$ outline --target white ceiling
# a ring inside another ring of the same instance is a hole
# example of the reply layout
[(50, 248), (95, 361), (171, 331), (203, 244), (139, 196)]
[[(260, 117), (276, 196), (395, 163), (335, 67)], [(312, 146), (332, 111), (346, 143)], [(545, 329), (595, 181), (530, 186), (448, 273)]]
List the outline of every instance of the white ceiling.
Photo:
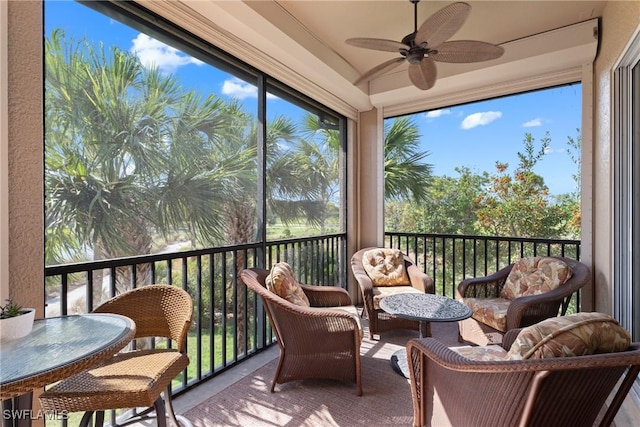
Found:
[[(607, 1), (560, 1), (546, 0), (524, 1), (467, 1), (472, 7), (470, 17), (451, 40), (479, 40), (504, 46), (506, 51), (502, 59), (474, 64), (437, 64), (439, 80), (433, 89), (422, 91), (412, 86), (406, 74), (406, 63), (372, 82), (352, 85), (359, 76), (380, 63), (400, 55), (392, 52), (383, 52), (349, 46), (343, 42), (351, 37), (374, 37), (399, 41), (414, 30), (414, 5), (408, 0), (367, 1), (305, 0), (269, 0), (247, 1), (181, 0), (177, 2), (142, 1), (148, 7), (177, 21), (183, 20), (183, 25), (240, 58), (313, 96), (323, 91), (343, 102), (346, 107), (361, 111), (376, 106), (389, 106), (452, 93), (453, 76), (465, 76), (454, 84), (472, 81), (475, 87), (496, 83), (489, 80), (499, 71), (506, 78), (504, 64), (555, 51), (556, 57), (539, 57), (545, 62), (570, 61), (572, 55), (563, 44), (572, 37), (555, 31), (555, 38), (541, 34), (600, 17)], [(432, 14), (452, 2), (421, 0), (418, 5), (418, 26)], [(523, 62), (518, 65), (520, 69), (536, 67)], [(587, 32), (592, 40), (591, 24)], [(482, 69), (491, 71), (482, 77)]]

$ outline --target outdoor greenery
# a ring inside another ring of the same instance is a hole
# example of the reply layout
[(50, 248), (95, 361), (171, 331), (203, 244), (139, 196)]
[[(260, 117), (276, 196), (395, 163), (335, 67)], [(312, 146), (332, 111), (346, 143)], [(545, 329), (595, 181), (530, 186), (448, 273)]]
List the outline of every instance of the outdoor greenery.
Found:
[[(467, 167), (457, 167), (458, 177), (441, 176), (433, 177), (426, 191), (427, 203), (404, 199), (387, 201), (385, 208), (386, 231), (513, 237), (579, 239), (580, 225), (579, 174), (573, 177), (576, 183), (576, 193), (551, 196), (542, 176), (535, 173), (534, 168), (540, 162), (544, 161), (544, 154), (551, 141), (548, 134), (538, 142), (530, 133), (524, 135), (522, 151), (517, 152), (519, 163), (511, 172), (509, 163), (496, 160), (495, 172), (474, 173)], [(580, 137), (568, 136), (567, 147), (571, 159), (579, 165), (579, 159), (576, 155), (580, 147)], [(415, 135), (407, 137), (413, 139)]]
[[(53, 31), (46, 40), (46, 131), (46, 264), (65, 263), (89, 252), (99, 259), (151, 253), (178, 234), (193, 247), (241, 244), (256, 240), (257, 142), (258, 125), (236, 100), (226, 101), (214, 94), (202, 94), (182, 86), (176, 76), (143, 66), (135, 55), (86, 40), (76, 41), (66, 38), (62, 30)], [(578, 193), (551, 197), (542, 177), (533, 172), (550, 142), (549, 135), (538, 141), (526, 133), (516, 168), (496, 158), (496, 171), (476, 173), (465, 167), (457, 168), (458, 177), (432, 176), (432, 166), (426, 162), (429, 153), (420, 150), (418, 125), (408, 115), (385, 122), (385, 214), (387, 231), (493, 235), (520, 237), (578, 237), (580, 222)], [(338, 207), (340, 132), (322, 127), (318, 118), (309, 112), (298, 125), (285, 116), (270, 121), (267, 131), (267, 189), (269, 237), (284, 238), (338, 231), (341, 214)], [(577, 152), (581, 140), (570, 136), (567, 146)]]
[[(169, 236), (182, 235), (196, 248), (252, 242), (256, 239), (256, 206), (258, 182), (257, 145), (259, 128), (255, 117), (245, 111), (236, 100), (226, 101), (214, 94), (204, 94), (182, 87), (176, 77), (142, 65), (137, 56), (114, 47), (108, 48), (86, 40), (76, 41), (65, 38), (63, 30), (55, 30), (45, 41), (46, 84), (45, 109), (46, 261), (48, 265), (66, 262), (88, 252), (98, 259), (147, 254), (163, 240), (168, 243)], [(269, 121), (266, 134), (267, 152), (267, 210), (283, 224), (307, 223), (323, 232), (333, 212), (339, 190), (339, 131), (319, 127), (318, 117), (309, 112), (298, 125), (285, 116)]]

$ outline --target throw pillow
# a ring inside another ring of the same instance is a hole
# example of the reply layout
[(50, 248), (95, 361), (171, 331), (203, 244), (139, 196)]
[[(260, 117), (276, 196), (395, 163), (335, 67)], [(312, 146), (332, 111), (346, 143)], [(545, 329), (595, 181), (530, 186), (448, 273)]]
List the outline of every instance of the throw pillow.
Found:
[(532, 358), (567, 357), (623, 351), (627, 350), (631, 342), (631, 338), (628, 332), (620, 326), (618, 322), (609, 315), (595, 312), (587, 312), (547, 319), (521, 330), (508, 352), (507, 359), (518, 360)]
[(507, 278), (504, 286), (500, 293), (500, 297), (512, 300), (519, 297), (544, 293), (554, 289), (566, 282), (572, 275), (572, 271), (568, 265), (561, 260), (550, 257), (531, 257), (518, 260), (514, 265)]
[(375, 286), (387, 286), (408, 285), (410, 281), (404, 265), (404, 257), (401, 251), (397, 249), (377, 248), (364, 252), (362, 261), (365, 270)]
[(285, 262), (279, 262), (274, 265), (266, 279), (267, 289), (290, 302), (291, 303), (302, 306), (309, 307), (310, 305), (309, 301), (303, 290), (299, 285), (294, 276), (292, 268)]

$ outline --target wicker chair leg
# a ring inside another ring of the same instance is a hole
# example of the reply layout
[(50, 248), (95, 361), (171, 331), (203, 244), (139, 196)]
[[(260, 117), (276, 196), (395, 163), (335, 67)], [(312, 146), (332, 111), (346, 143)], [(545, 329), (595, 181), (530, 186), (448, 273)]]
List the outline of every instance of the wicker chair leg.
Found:
[(275, 388), (277, 383), (277, 379), (279, 378), (281, 372), (284, 356), (282, 348), (281, 351), (279, 359), (277, 368), (272, 382), (271, 389), (271, 393), (275, 393)]

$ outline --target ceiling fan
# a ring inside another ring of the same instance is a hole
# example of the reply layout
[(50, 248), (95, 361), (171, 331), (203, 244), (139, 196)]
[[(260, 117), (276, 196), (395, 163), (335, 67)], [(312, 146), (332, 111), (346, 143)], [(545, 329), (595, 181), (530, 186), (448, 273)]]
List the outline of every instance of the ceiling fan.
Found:
[(504, 48), (489, 43), (471, 40), (446, 41), (451, 37), (462, 27), (471, 10), (471, 6), (467, 3), (461, 2), (452, 3), (432, 15), (418, 28), (417, 23), (417, 5), (420, 0), (410, 0), (414, 5), (414, 32), (407, 35), (399, 42), (385, 39), (369, 38), (349, 38), (344, 42), (356, 47), (400, 53), (401, 57), (395, 58), (378, 65), (361, 76), (354, 84), (373, 79), (398, 66), (406, 60), (410, 63), (408, 72), (411, 82), (420, 89), (425, 90), (430, 89), (435, 84), (437, 73), (435, 62), (468, 63), (484, 61), (499, 58), (504, 52)]

